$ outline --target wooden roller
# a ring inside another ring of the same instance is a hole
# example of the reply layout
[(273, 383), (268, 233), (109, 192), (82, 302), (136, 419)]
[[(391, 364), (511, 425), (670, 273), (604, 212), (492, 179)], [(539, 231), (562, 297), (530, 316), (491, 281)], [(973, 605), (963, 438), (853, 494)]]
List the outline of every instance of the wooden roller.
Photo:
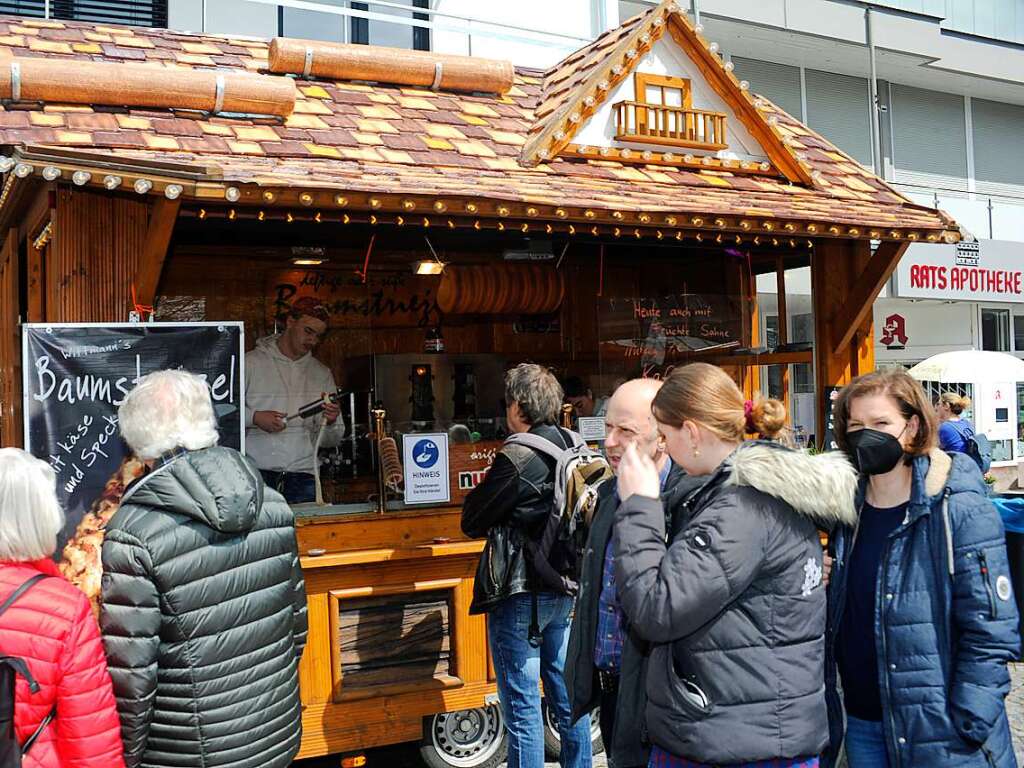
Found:
[(0, 61), (0, 100), (33, 101), (73, 104), (160, 108), (267, 115), (286, 117), (293, 113), (297, 91), (292, 78), (126, 63), (111, 63), (45, 58), (14, 58)]
[(404, 480), (404, 475), (399, 452), (396, 442), (393, 438), (387, 437), (380, 440), (379, 447), (381, 465), (385, 483), (388, 488), (397, 492)]
[(449, 264), (444, 271), (437, 295), (438, 306), (445, 314), (548, 314), (558, 309), (564, 296), (564, 284), (561, 274), (551, 266), (535, 264), (505, 264), (490, 266), (461, 266)]
[(515, 74), (512, 62), (404, 49), (282, 38), (274, 38), (269, 47), (269, 68), (271, 72), (293, 74), (332, 80), (360, 80), (425, 87), (448, 91), (481, 92), (504, 94), (512, 88)]

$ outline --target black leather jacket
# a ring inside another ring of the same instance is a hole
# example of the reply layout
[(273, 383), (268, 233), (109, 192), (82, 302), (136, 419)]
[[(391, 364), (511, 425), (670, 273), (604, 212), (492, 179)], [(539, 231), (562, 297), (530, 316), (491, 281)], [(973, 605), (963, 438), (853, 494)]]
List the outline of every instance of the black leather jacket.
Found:
[[(470, 614), (485, 613), (502, 600), (520, 593), (542, 591), (539, 581), (531, 572), (524, 546), (527, 539), (536, 539), (541, 535), (553, 498), (555, 461), (525, 446), (506, 444), (497, 455), (484, 480), (468, 494), (464, 502), (461, 523), (462, 531), (471, 538), (488, 538), (478, 565)], [(564, 448), (572, 447), (571, 437), (561, 428), (548, 424), (531, 427), (530, 432), (545, 438)]]

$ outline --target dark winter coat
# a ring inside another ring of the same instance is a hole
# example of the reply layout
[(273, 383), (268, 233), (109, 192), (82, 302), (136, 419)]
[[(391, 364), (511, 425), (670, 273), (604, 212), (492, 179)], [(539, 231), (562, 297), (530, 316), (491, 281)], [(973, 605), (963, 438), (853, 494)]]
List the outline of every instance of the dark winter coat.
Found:
[[(851, 630), (876, 645), (885, 739), (891, 768), (971, 768), (1016, 766), (1004, 700), (1011, 686), (1006, 664), (1019, 654), (1018, 614), (1011, 588), (1002, 521), (987, 498), (984, 482), (975, 462), (963, 454), (950, 455), (938, 450), (914, 460), (911, 496), (905, 521), (890, 535), (879, 567), (874, 627), (841, 627), (850, 553), (855, 540), (855, 528), (845, 525), (833, 533), (831, 544), (835, 560), (829, 588), (828, 651), (826, 673), (832, 746), (825, 765), (833, 765), (843, 739), (843, 714), (835, 654), (837, 633)], [(865, 485), (861, 486), (857, 507), (863, 502)]]
[[(583, 554), (581, 580), (568, 647), (564, 675), (572, 709), (573, 723), (600, 704), (600, 690), (596, 682), (594, 659), (598, 615), (606, 549), (612, 534), (616, 511), (619, 506), (615, 483), (613, 479), (604, 483), (599, 490), (599, 503), (590, 528), (586, 547)], [(649, 645), (635, 630), (627, 625), (623, 643), (614, 731), (611, 744), (603, 745), (611, 767), (647, 766), (649, 748), (646, 743), (643, 725), (646, 700), (644, 684)], [(664, 499), (680, 482), (687, 483), (691, 492), (702, 480), (685, 476), (680, 468), (673, 466), (666, 481)]]
[(728, 764), (818, 755), (828, 743), (824, 682), (825, 591), (822, 585), (822, 553), (816, 525), (853, 519), (856, 475), (843, 455), (812, 456), (765, 443), (747, 443), (736, 450), (697, 492), (671, 495), (667, 502), (678, 528), (667, 544), (662, 500), (632, 495), (618, 510), (615, 531), (616, 580), (623, 609), (635, 630), (653, 644), (647, 671), (647, 728), (650, 741), (669, 753), (705, 763)]
[(215, 447), (183, 454), (163, 464), (129, 488), (107, 528), (102, 551), (103, 574), (101, 627), (121, 721), (127, 767), (153, 768), (285, 768), (298, 751), (301, 729), (297, 668), (307, 633), (306, 596), (298, 558), (292, 512), (279, 494), (265, 487), (252, 463), (230, 448)]
[[(551, 458), (520, 444), (506, 443), (498, 453), (482, 482), (468, 494), (464, 501), (461, 522), (462, 531), (471, 538), (488, 538), (478, 564), (470, 613), (484, 613), (501, 601), (519, 593), (544, 591), (542, 586), (527, 562), (526, 541), (540, 536), (553, 502), (555, 461)], [(571, 435), (557, 426), (545, 424), (532, 427), (529, 432), (545, 438), (562, 448), (573, 446)]]

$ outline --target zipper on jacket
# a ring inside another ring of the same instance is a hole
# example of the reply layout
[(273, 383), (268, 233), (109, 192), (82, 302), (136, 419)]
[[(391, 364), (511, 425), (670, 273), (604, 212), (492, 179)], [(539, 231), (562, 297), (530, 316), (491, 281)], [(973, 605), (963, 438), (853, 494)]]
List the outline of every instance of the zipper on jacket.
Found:
[[(884, 707), (887, 711), (890, 727), (890, 736), (897, 765), (902, 765), (902, 758), (899, 748), (895, 719), (893, 715), (892, 698), (890, 681), (886, 631), (884, 622), (887, 607), (883, 605), (879, 625), (882, 640), (883, 672), (885, 686), (886, 700)], [(884, 599), (884, 592), (877, 592), (879, 585), (884, 589), (887, 583), (888, 559), (891, 548), (891, 541), (887, 539), (882, 555), (881, 563), (882, 563), (880, 583), (876, 584), (876, 599)]]
[(987, 561), (987, 557), (984, 550), (978, 550), (977, 557), (982, 578), (989, 602), (990, 619), (995, 620), (997, 611), (995, 598), (989, 578), (989, 571)]
[(986, 746), (982, 745), (980, 749), (986, 757), (986, 760), (991, 768), (998, 768), (997, 763), (991, 749)]

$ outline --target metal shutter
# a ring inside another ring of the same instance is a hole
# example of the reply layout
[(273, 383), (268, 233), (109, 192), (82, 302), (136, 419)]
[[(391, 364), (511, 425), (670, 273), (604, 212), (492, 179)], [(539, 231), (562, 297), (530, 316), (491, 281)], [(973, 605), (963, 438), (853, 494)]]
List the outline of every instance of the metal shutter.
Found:
[(869, 88), (867, 79), (808, 69), (805, 73), (807, 108), (807, 124), (831, 142), (864, 165), (870, 167), (873, 159), (869, 103)]
[[(979, 192), (1021, 194), (1024, 183), (1024, 144), (1021, 140), (1021, 132), (1024, 127), (1024, 107), (972, 98), (971, 106), (972, 110), (973, 141), (975, 172)], [(1010, 185), (1016, 189), (1007, 190), (1004, 185)]]
[(730, 60), (734, 63), (736, 76), (748, 81), (752, 92), (764, 96), (798, 119), (802, 119), (801, 81), (799, 68), (785, 65), (733, 56)]
[(964, 99), (957, 95), (892, 84), (891, 117), (896, 181), (919, 185), (961, 190), (967, 188), (967, 146)]
[[(54, 19), (83, 21), (97, 23), (108, 23), (157, 27), (167, 27), (167, 0), (51, 0), (49, 4), (50, 17)], [(46, 0), (0, 0), (0, 13), (43, 18), (46, 13)]]

